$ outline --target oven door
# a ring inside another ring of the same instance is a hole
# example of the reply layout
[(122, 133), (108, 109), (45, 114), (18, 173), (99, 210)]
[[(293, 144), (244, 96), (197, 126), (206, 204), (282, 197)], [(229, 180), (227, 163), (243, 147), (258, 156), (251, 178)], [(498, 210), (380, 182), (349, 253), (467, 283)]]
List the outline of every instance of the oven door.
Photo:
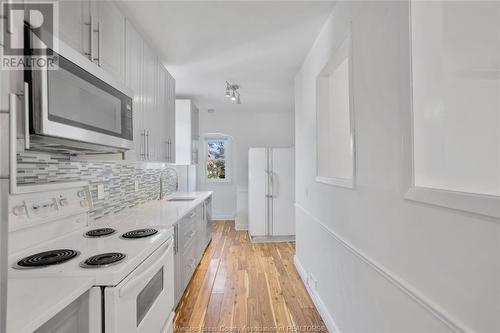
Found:
[[(29, 95), (29, 103), (30, 133), (37, 136), (45, 136), (117, 148), (121, 150), (133, 149), (133, 139), (132, 92), (118, 81), (85, 57), (63, 43), (59, 41), (58, 51), (54, 52), (58, 59), (58, 68), (46, 69), (42, 70), (37, 68), (25, 71), (25, 80)], [(36, 47), (37, 39), (31, 37), (30, 42), (31, 48)]]
[(138, 332), (159, 333), (168, 325), (167, 321), (172, 318), (174, 302), (174, 277), (173, 242), (171, 238), (161, 246), (122, 282), (116, 287), (105, 288), (105, 311), (104, 315), (105, 329), (107, 333), (114, 332), (118, 333), (125, 332)]

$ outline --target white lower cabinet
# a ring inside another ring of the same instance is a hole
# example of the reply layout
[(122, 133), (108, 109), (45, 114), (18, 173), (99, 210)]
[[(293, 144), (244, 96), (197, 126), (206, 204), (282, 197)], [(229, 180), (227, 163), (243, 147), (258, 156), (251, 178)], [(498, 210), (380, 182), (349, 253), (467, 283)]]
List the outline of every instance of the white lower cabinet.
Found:
[(176, 243), (175, 250), (175, 303), (178, 303), (203, 255), (203, 254), (211, 239), (211, 222), (209, 219), (211, 215), (210, 209), (211, 195), (202, 203), (197, 206), (185, 217), (175, 225), (175, 239)]

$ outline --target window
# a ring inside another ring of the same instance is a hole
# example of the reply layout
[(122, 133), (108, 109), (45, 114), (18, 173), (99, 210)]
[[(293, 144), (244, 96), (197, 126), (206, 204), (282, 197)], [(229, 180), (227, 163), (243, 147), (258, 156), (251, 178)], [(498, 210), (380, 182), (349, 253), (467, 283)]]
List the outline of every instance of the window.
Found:
[(228, 163), (228, 139), (214, 138), (216, 139), (207, 139), (207, 146), (206, 144), (207, 152), (206, 168), (207, 174), (207, 179), (213, 181), (225, 181), (229, 180), (227, 171)]
[(334, 53), (330, 60), (316, 78), (317, 100), (317, 171), (316, 180), (323, 183), (350, 188), (354, 188), (355, 168), (354, 131), (351, 73), (351, 47), (350, 32)]
[(500, 46), (499, 2), (411, 1), (411, 39), (413, 138), (413, 183), (406, 197), (411, 199), (492, 216), (500, 217)]

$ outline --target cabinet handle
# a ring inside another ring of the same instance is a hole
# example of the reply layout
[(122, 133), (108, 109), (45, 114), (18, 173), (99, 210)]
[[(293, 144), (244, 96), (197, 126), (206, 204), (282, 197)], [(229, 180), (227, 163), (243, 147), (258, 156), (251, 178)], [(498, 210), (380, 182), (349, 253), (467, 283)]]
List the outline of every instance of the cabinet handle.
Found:
[(166, 157), (167, 162), (170, 162), (170, 140), (168, 140), (164, 142), (167, 144), (167, 153), (165, 157)]
[(89, 26), (89, 52), (85, 53), (85, 55), (87, 55), (90, 61), (93, 61), (94, 57), (93, 56), (93, 46), (94, 40), (93, 36), (94, 30), (94, 19), (93, 15), (90, 15), (90, 21), (87, 25)]
[(178, 250), (178, 235), (179, 231), (178, 228), (178, 224), (175, 224), (174, 227), (174, 254), (177, 254)]
[(149, 161), (151, 157), (150, 148), (150, 132), (148, 129), (146, 132), (147, 148), (147, 158)]
[(144, 159), (146, 159), (146, 130), (142, 130), (144, 131), (141, 133), (142, 140), (141, 155), (143, 158)]
[(92, 31), (98, 33), (98, 57), (92, 59), (95, 61), (97, 61), (97, 64), (100, 68), (101, 64), (101, 27), (100, 22), (98, 22), (97, 25), (97, 29)]

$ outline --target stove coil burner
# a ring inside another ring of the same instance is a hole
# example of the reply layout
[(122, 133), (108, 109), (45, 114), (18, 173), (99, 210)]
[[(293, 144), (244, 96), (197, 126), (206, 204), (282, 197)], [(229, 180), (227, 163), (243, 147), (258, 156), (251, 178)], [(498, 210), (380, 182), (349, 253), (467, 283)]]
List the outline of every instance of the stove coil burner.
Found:
[(109, 253), (105, 253), (96, 255), (91, 257), (80, 263), (80, 266), (84, 268), (101, 268), (110, 266), (116, 264), (125, 259), (126, 255), (122, 253), (114, 252)]
[(121, 236), (124, 238), (129, 239), (142, 238), (151, 236), (157, 233), (159, 231), (156, 229), (136, 229), (138, 230), (133, 230), (125, 233)]
[(17, 266), (14, 266), (14, 268), (39, 268), (63, 263), (79, 255), (79, 252), (74, 250), (68, 249), (59, 249), (55, 250), (52, 250), (39, 253), (24, 258), (17, 262)]
[(116, 231), (115, 229), (109, 228), (101, 228), (97, 229), (94, 229), (89, 231), (84, 234), (86, 235), (84, 236), (93, 238), (96, 237), (101, 237), (110, 235), (115, 233)]

